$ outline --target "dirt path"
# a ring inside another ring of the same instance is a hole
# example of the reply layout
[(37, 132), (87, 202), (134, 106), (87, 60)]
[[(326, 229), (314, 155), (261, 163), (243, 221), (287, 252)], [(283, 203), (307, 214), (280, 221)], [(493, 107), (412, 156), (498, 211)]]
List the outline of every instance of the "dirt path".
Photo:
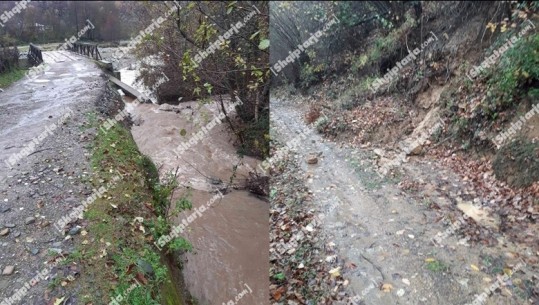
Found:
[[(322, 227), (329, 240), (335, 243), (341, 258), (345, 260), (344, 277), (350, 279), (349, 290), (351, 295), (355, 295), (356, 304), (463, 304), (472, 303), (478, 294), (496, 282), (496, 273), (511, 271), (510, 267), (519, 263), (519, 249), (503, 241), (496, 247), (472, 246), (454, 234), (442, 240), (441, 245), (435, 245), (431, 239), (447, 229), (440, 220), (439, 211), (431, 208), (424, 202), (434, 202), (440, 207), (452, 205), (451, 200), (433, 189), (424, 201), (419, 201), (404, 193), (392, 182), (382, 178), (372, 170), (373, 154), (353, 147), (344, 147), (321, 138), (316, 132), (312, 132), (294, 149), (300, 156), (304, 174), (307, 178), (307, 183), (314, 195), (313, 201), (322, 222)], [(311, 130), (304, 123), (303, 115), (298, 106), (279, 100), (272, 100), (272, 129), (283, 143), (298, 137), (302, 130)], [(526, 282), (532, 275), (528, 265), (512, 275), (513, 282), (487, 298), (482, 304), (527, 304), (521, 288), (529, 289), (533, 283)], [(458, 191), (459, 181), (451, 181), (453, 175), (431, 165), (420, 165), (415, 171), (445, 176)], [(318, 165), (309, 165), (304, 161), (312, 154), (318, 155)]]
[[(48, 291), (50, 283), (76, 275), (76, 270), (64, 270), (60, 265), (55, 267), (54, 261), (70, 252), (73, 247), (73, 240), (65, 237), (52, 225), (93, 191), (87, 182), (91, 171), (88, 159), (88, 140), (92, 131), (83, 131), (83, 126), (88, 119), (88, 113), (96, 110), (95, 103), (102, 97), (105, 81), (101, 76), (102, 72), (90, 61), (80, 56), (55, 51), (43, 53), (44, 59), (50, 68), (33, 79), (26, 78), (15, 83), (0, 95), (0, 200), (0, 271), (10, 275), (0, 275), (0, 303), (6, 298), (11, 297), (28, 283), (27, 288), (12, 304), (47, 304), (53, 296)], [(12, 159), (13, 154), (17, 154), (33, 141), (34, 145), (23, 157)], [(29, 282), (36, 276), (38, 271), (44, 271), (43, 277), (37, 284)], [(8, 167), (6, 161), (12, 165)]]

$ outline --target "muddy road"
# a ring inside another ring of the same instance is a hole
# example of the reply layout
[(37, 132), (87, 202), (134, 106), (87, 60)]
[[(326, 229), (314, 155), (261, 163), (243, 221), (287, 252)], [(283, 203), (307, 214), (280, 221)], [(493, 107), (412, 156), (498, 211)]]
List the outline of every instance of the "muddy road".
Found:
[[(104, 92), (106, 80), (101, 77), (102, 71), (90, 60), (70, 53), (53, 51), (43, 53), (43, 58), (49, 69), (37, 74), (35, 78), (25, 78), (16, 82), (0, 95), (0, 274), (0, 301), (12, 296), (35, 277), (37, 271), (48, 270), (44, 280), (31, 284), (28, 290), (16, 304), (47, 304), (52, 301), (54, 296), (48, 289), (48, 284), (55, 279), (74, 275), (54, 262), (55, 257), (67, 256), (75, 247), (73, 239), (67, 239), (52, 225), (91, 193), (92, 186), (87, 182), (92, 172), (88, 154), (89, 133), (96, 132), (82, 128), (87, 121), (87, 113), (96, 111), (96, 104)], [(24, 154), (14, 159), (13, 155), (21, 153), (27, 147), (31, 148)]]
[[(522, 249), (503, 240), (503, 236), (499, 236), (500, 244), (495, 247), (472, 245), (457, 234), (449, 234), (437, 245), (431, 240), (449, 228), (440, 221), (440, 212), (403, 192), (389, 179), (382, 179), (375, 171), (373, 165), (374, 153), (322, 139), (312, 126), (305, 126), (302, 107), (283, 100), (271, 99), (272, 118), (271, 127), (278, 140), (283, 143), (299, 138), (302, 133), (308, 135), (292, 150), (298, 154), (304, 176), (308, 186), (313, 193), (313, 207), (317, 210), (323, 231), (329, 242), (335, 242), (340, 257), (345, 263), (344, 277), (349, 280), (348, 290), (356, 304), (463, 304), (472, 303), (478, 295), (497, 281), (493, 266), (502, 259), (501, 269), (521, 263), (518, 253), (526, 253), (530, 249)], [(510, 285), (503, 285), (502, 292), (488, 297), (483, 304), (522, 304), (523, 300)], [(449, 177), (457, 191), (460, 183), (450, 173), (431, 164), (405, 164), (414, 169), (416, 174), (426, 173)], [(453, 205), (451, 201), (433, 187), (426, 199), (442, 207)], [(529, 280), (533, 274), (527, 266), (513, 274), (513, 280)], [(306, 160), (317, 155), (318, 164), (308, 164)], [(434, 179), (429, 183), (436, 185), (435, 179), (426, 175), (421, 179)]]

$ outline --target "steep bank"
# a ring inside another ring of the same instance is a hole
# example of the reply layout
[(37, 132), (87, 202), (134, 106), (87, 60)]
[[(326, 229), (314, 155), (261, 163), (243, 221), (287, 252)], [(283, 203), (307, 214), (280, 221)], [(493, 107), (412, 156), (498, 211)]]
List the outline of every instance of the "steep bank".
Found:
[[(306, 167), (313, 172), (312, 186), (321, 207), (328, 206), (326, 232), (334, 235), (341, 254), (362, 271), (345, 270), (343, 276), (350, 279), (352, 290), (359, 295), (365, 290), (368, 301), (386, 303), (440, 304), (473, 302), (482, 292), (484, 285), (497, 288), (492, 278), (497, 277), (504, 286), (488, 297), (487, 304), (535, 304), (539, 296), (535, 283), (538, 272), (536, 266), (539, 259), (537, 229), (539, 191), (537, 117), (532, 111), (537, 97), (538, 65), (537, 4), (528, 2), (413, 2), (356, 3), (319, 2), (311, 7), (305, 4), (277, 5), (275, 16), (289, 27), (276, 28), (277, 36), (284, 43), (276, 47), (286, 54), (287, 42), (307, 38), (302, 33), (284, 29), (322, 28), (333, 16), (340, 20), (331, 35), (320, 37), (319, 42), (284, 71), (275, 80), (285, 85), (273, 92), (272, 111), (279, 114), (287, 124), (281, 134), (293, 134), (290, 130), (305, 123), (323, 136), (300, 144), (304, 159), (311, 160), (313, 154), (318, 156), (318, 163)], [(380, 284), (373, 290), (364, 275)], [(527, 264), (524, 269), (513, 272), (520, 262)], [(319, 18), (308, 18), (321, 11), (327, 11)], [(510, 275), (518, 278), (510, 281), (500, 278)], [(506, 139), (500, 143), (500, 134)]]

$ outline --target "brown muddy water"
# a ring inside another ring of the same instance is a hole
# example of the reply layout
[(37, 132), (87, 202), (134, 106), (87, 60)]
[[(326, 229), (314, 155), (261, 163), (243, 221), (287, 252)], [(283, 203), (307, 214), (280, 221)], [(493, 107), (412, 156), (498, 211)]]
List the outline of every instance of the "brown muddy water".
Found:
[[(197, 143), (181, 154), (174, 151), (179, 144), (187, 141), (218, 114), (215, 105), (201, 105), (195, 102), (182, 103), (182, 108), (189, 104), (192, 109), (186, 108), (179, 112), (159, 110), (159, 105), (151, 104), (133, 105), (130, 98), (124, 97), (126, 107), (130, 112), (135, 122), (132, 128), (132, 134), (141, 152), (149, 156), (157, 166), (162, 177), (168, 172), (178, 169), (178, 182), (182, 185), (191, 187), (190, 195), (193, 205), (193, 210), (184, 212), (176, 218), (175, 224), (180, 224), (184, 219), (189, 222), (187, 228), (181, 235), (191, 242), (195, 251), (184, 255), (183, 274), (185, 284), (190, 293), (200, 305), (225, 303), (232, 301), (236, 304), (269, 304), (267, 293), (269, 285), (269, 219), (269, 204), (242, 190), (233, 190), (217, 200), (216, 190), (222, 188), (223, 184), (215, 184), (220, 180), (224, 183), (228, 183), (233, 172), (233, 166), (237, 164), (239, 159), (232, 144), (232, 137), (224, 123), (216, 125)], [(256, 168), (258, 160), (246, 157), (242, 160), (245, 165), (239, 166), (233, 183), (241, 185), (247, 177), (249, 168)], [(202, 206), (210, 207), (194, 219), (187, 219), (197, 209)], [(185, 136), (180, 135), (182, 128), (186, 131)], [(213, 197), (215, 202), (209, 203)]]

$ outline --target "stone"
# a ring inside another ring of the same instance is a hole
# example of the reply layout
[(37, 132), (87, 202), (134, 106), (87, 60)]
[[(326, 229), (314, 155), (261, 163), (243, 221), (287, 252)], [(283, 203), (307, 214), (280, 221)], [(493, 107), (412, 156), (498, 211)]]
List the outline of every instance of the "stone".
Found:
[(3, 270), (2, 275), (9, 275), (13, 274), (15, 267), (13, 266), (6, 266)]
[(139, 267), (146, 275), (153, 276), (155, 272), (151, 264), (146, 261), (142, 259), (138, 259), (137, 262), (137, 264)]
[(36, 219), (33, 217), (27, 217), (25, 220), (25, 224), (27, 225), (32, 224), (34, 223)]
[(213, 185), (217, 185), (222, 184), (222, 180), (216, 177), (209, 177), (208, 180), (209, 183)]
[(316, 156), (312, 155), (310, 156), (308, 156), (306, 161), (307, 161), (308, 164), (317, 164), (318, 162), (318, 158)]
[(52, 253), (62, 254), (62, 249), (56, 248), (49, 248), (48, 251)]
[(3, 227), (10, 228), (14, 228), (15, 226), (15, 224), (7, 223), (3, 225), (5, 226)]
[(0, 207), (0, 213), (5, 213), (9, 211), (10, 209), (10, 207), (7, 207), (4, 206)]
[(0, 236), (4, 236), (8, 235), (10, 231), (9, 228), (5, 228), (1, 230), (0, 231)]
[(81, 229), (79, 226), (77, 226), (72, 228), (71, 228), (68, 233), (68, 234), (72, 236), (76, 235), (80, 233)]
[(417, 155), (421, 154), (423, 149), (423, 145), (421, 145), (417, 144), (419, 145), (415, 145), (411, 147), (410, 148), (410, 153), (409, 151), (408, 155)]
[(164, 103), (159, 106), (158, 110), (163, 111), (174, 111), (174, 107), (172, 105)]

